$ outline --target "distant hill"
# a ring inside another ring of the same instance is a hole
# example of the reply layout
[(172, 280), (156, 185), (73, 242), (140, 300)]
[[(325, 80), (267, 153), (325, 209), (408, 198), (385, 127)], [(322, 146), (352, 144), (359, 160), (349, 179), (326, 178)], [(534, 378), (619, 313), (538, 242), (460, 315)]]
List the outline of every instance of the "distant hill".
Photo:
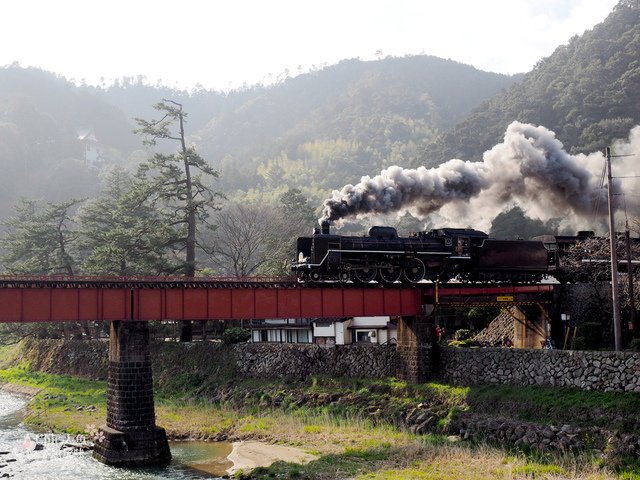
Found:
[(422, 154), (432, 166), (453, 158), (480, 160), (482, 153), (500, 141), (508, 124), (515, 120), (543, 125), (553, 130), (570, 153), (600, 151), (615, 138), (626, 138), (631, 128), (640, 122), (640, 0), (622, 0), (603, 22), (581, 36), (574, 36), (568, 44), (558, 47), (552, 55), (542, 60), (519, 82), (479, 106), (464, 120), (448, 131), (442, 133)]
[(345, 181), (357, 181), (361, 175), (374, 173), (387, 164), (408, 165), (414, 160), (420, 147), (461, 120), (477, 105), (516, 82), (518, 78), (483, 72), (463, 64), (428, 56), (413, 56), (375, 61), (346, 60), (317, 72), (290, 78), (275, 86), (234, 93), (227, 98), (228, 105), (197, 133), (201, 150), (222, 172), (223, 181), (233, 189), (261, 188), (283, 182), (295, 186), (325, 190), (340, 187)]
[(165, 87), (145, 85), (140, 79), (125, 79), (106, 89), (92, 88), (93, 94), (118, 107), (132, 117), (153, 117), (152, 104), (163, 98), (171, 98), (182, 103), (188, 115), (188, 130), (200, 153), (221, 171), (221, 184), (224, 191), (268, 190), (285, 184), (315, 191), (320, 199), (328, 189), (340, 187), (346, 179), (356, 181), (362, 175), (375, 172), (388, 163), (407, 164), (414, 160), (420, 147), (463, 119), (474, 107), (515, 83), (519, 77), (489, 73), (452, 61), (423, 55), (374, 61), (346, 60), (318, 71), (287, 78), (272, 86), (258, 85), (225, 94), (200, 89), (193, 92), (179, 92)]
[[(58, 200), (63, 196), (91, 196), (98, 186), (98, 168), (114, 163), (134, 164), (148, 154), (142, 151), (140, 140), (132, 133), (135, 117), (154, 118), (152, 105), (165, 97), (182, 103), (187, 113), (187, 132), (201, 154), (222, 172), (218, 188), (229, 195), (240, 190), (274, 198), (289, 186), (299, 186), (319, 201), (332, 188), (338, 188), (346, 181), (357, 181), (362, 174), (374, 173), (388, 163), (410, 164), (422, 146), (464, 118), (476, 106), (517, 81), (517, 77), (487, 73), (459, 63), (428, 56), (411, 56), (374, 61), (346, 60), (336, 65), (283, 80), (272, 86), (257, 85), (226, 94), (202, 89), (186, 92), (159, 85), (146, 85), (143, 77), (125, 78), (105, 87), (77, 86), (63, 78), (38, 69), (15, 66), (0, 68), (0, 141), (0, 166), (6, 175), (0, 180), (0, 218), (20, 196)], [(94, 139), (102, 160), (97, 164), (87, 164), (87, 142), (81, 138)]]
[(122, 110), (89, 94), (66, 80), (51, 73), (32, 68), (23, 68), (16, 65), (0, 69), (0, 176), (0, 219), (10, 213), (17, 198), (42, 198), (52, 202), (67, 199), (72, 196), (79, 197), (91, 196), (99, 190), (98, 170), (90, 167), (86, 155), (98, 157), (97, 151), (92, 150), (96, 140), (112, 159), (126, 155), (138, 144), (138, 140), (132, 135), (129, 121)]

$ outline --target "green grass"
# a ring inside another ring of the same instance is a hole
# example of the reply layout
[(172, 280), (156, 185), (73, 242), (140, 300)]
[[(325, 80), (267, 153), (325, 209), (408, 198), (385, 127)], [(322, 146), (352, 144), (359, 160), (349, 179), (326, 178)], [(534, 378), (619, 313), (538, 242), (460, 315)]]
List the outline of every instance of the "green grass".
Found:
[(36, 396), (43, 405), (52, 404), (52, 401), (48, 402), (46, 396), (54, 396), (60, 399), (64, 398), (68, 402), (79, 405), (104, 404), (107, 382), (83, 379), (78, 377), (48, 374), (30, 370), (27, 365), (23, 364), (0, 371), (0, 382), (10, 383), (42, 389), (41, 393)]
[(24, 423), (47, 430), (63, 431), (72, 434), (86, 433), (87, 425), (104, 423), (106, 415), (106, 382), (102, 381), (89, 380), (76, 377), (48, 374), (30, 370), (28, 364), (23, 363), (0, 371), (0, 382), (26, 386), (39, 389), (39, 391), (29, 403), (28, 412)]
[(557, 465), (550, 464), (530, 463), (526, 463), (526, 464), (514, 467), (512, 472), (516, 475), (523, 475), (529, 478), (543, 478), (549, 475), (565, 476), (568, 474), (565, 469)]
[(320, 478), (345, 478), (375, 469), (379, 462), (384, 461), (399, 452), (387, 446), (373, 449), (346, 448), (343, 454), (330, 454), (321, 456), (320, 458), (305, 465), (300, 465), (283, 461), (276, 462), (269, 467), (261, 467), (256, 469), (249, 475), (239, 475), (238, 478), (264, 479), (277, 478), (303, 478), (307, 479)]
[[(499, 411), (523, 420), (544, 423), (571, 423), (575, 425), (598, 426), (629, 431), (636, 431), (640, 429), (640, 425), (637, 420), (640, 416), (640, 394), (636, 393), (583, 391), (578, 389), (542, 387), (538, 386), (522, 387), (499, 385), (470, 387), (467, 401), (470, 410), (482, 413), (492, 413)], [(614, 424), (611, 419), (618, 419)]]

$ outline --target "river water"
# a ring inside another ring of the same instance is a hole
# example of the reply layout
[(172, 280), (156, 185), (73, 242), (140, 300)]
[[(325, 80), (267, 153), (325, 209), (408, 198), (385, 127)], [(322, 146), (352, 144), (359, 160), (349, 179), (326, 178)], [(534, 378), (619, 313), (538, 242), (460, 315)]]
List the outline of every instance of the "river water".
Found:
[[(76, 440), (64, 435), (40, 434), (26, 428), (21, 422), (26, 402), (24, 397), (0, 391), (0, 478), (6, 477), (18, 479), (42, 480), (49, 479), (61, 480), (74, 479), (124, 480), (187, 479), (217, 479), (233, 464), (226, 459), (232, 448), (230, 443), (198, 442), (170, 442), (173, 459), (170, 465), (161, 468), (127, 469), (109, 467), (92, 459), (90, 451), (74, 451), (70, 448), (62, 448), (64, 444)], [(43, 447), (34, 450), (36, 443)]]

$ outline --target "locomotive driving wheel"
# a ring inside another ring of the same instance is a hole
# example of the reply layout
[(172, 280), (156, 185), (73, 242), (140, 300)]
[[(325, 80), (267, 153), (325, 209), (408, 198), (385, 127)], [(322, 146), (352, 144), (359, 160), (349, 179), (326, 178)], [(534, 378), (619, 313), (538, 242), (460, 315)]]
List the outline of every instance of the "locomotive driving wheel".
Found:
[(404, 276), (406, 280), (412, 283), (417, 283), (424, 279), (426, 272), (426, 268), (424, 264), (419, 258), (414, 258), (409, 260), (406, 264), (404, 268)]
[(320, 272), (316, 271), (312, 271), (309, 275), (310, 280), (314, 282), (318, 282), (322, 280), (322, 275)]
[(391, 266), (381, 267), (378, 271), (378, 273), (380, 280), (386, 283), (392, 283), (400, 279), (401, 273), (402, 275), (402, 271), (399, 267)]
[(374, 280), (377, 272), (376, 268), (366, 266), (362, 268), (353, 269), (353, 274), (356, 280), (362, 283), (368, 283)]

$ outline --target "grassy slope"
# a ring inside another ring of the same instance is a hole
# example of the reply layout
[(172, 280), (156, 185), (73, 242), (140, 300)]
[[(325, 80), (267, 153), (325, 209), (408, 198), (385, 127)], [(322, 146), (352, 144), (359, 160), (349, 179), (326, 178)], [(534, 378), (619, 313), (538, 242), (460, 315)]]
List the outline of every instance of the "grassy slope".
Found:
[[(427, 403), (443, 420), (461, 410), (503, 414), (533, 421), (587, 423), (592, 420), (573, 417), (576, 412), (597, 412), (591, 418), (604, 422), (607, 417), (635, 419), (640, 412), (638, 397), (630, 394), (606, 394), (558, 389), (499, 387), (456, 387), (435, 383), (412, 385), (393, 379), (379, 380), (312, 378), (305, 382), (289, 382), (281, 380), (231, 380), (228, 372), (218, 371), (218, 381), (208, 377), (190, 381), (188, 371), (194, 367), (183, 363), (186, 373), (181, 376), (169, 376), (156, 388), (157, 420), (173, 437), (246, 439), (251, 438), (303, 447), (321, 456), (306, 467), (278, 462), (268, 469), (260, 469), (252, 474), (257, 478), (343, 478), (348, 477), (386, 479), (421, 478), (447, 479), (464, 478), (639, 478), (633, 463), (614, 473), (593, 456), (556, 455), (506, 450), (485, 445), (448, 442), (444, 435), (416, 436), (397, 426), (398, 415), (421, 402)], [(0, 381), (42, 388), (30, 404), (27, 423), (47, 429), (77, 433), (84, 431), (87, 425), (104, 423), (106, 382), (31, 371), (26, 363), (10, 366), (1, 362)], [(179, 350), (170, 345), (165, 361), (173, 365)], [(1, 349), (0, 356), (5, 359), (15, 355), (14, 351)]]

